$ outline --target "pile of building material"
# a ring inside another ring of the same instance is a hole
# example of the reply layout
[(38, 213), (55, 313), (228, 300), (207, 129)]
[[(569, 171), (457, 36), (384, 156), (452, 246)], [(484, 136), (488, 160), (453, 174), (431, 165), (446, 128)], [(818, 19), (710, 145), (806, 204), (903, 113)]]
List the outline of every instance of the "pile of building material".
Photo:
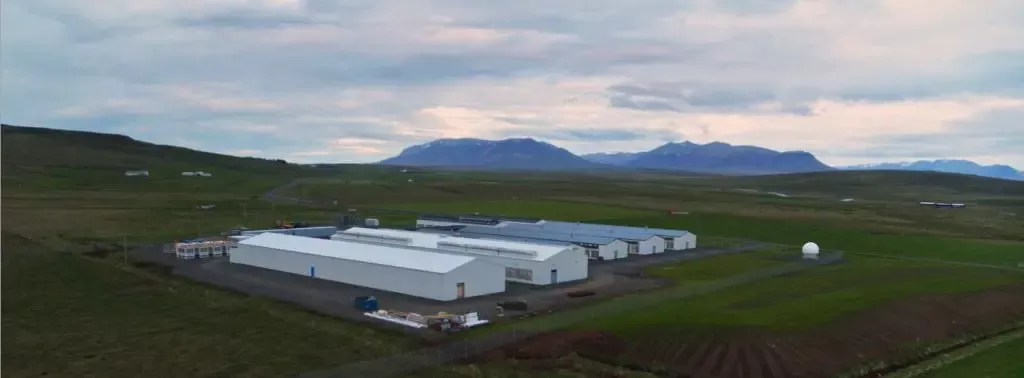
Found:
[(485, 324), (490, 322), (479, 318), (479, 314), (475, 312), (464, 314), (449, 314), (442, 312), (435, 315), (423, 315), (415, 313), (408, 313), (390, 310), (379, 310), (364, 313), (364, 315), (381, 320), (414, 328), (428, 328), (436, 329), (443, 332), (449, 332), (476, 327)]
[(364, 315), (381, 320), (414, 328), (426, 328), (426, 323), (421, 315), (413, 313), (406, 313), (395, 311), (379, 310), (377, 311), (364, 313)]

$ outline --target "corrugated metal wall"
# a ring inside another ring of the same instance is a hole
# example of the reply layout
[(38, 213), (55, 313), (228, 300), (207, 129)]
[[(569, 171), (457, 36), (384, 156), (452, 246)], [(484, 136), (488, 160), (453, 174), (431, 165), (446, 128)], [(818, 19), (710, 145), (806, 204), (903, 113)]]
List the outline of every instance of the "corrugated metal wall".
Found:
[(502, 268), (475, 261), (468, 263), (448, 274), (440, 274), (382, 265), (371, 264), (270, 248), (246, 245), (242, 244), (232, 251), (230, 258), (231, 262), (307, 276), (315, 269), (315, 278), (328, 280), (424, 298), (444, 301), (455, 300), (457, 292), (454, 282), (465, 282), (467, 297), (501, 292), (505, 290)]

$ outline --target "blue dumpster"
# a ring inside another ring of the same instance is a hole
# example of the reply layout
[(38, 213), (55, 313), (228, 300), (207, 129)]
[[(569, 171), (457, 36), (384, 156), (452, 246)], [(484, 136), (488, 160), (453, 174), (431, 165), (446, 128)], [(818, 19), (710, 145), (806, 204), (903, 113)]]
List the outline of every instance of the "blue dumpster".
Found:
[(361, 296), (355, 298), (353, 302), (354, 307), (363, 311), (367, 312), (371, 312), (379, 310), (379, 305), (377, 299), (371, 296)]

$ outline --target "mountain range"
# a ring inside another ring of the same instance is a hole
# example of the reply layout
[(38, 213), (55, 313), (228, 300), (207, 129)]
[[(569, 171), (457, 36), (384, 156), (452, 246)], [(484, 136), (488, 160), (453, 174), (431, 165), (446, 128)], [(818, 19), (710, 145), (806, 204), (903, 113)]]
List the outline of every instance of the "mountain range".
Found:
[(406, 148), (397, 156), (381, 161), (380, 164), (414, 166), (436, 166), (501, 169), (549, 170), (600, 169), (655, 169), (717, 174), (764, 174), (821, 171), (834, 169), (817, 160), (814, 156), (806, 152), (780, 152), (753, 146), (735, 146), (718, 142), (702, 145), (689, 142), (669, 143), (647, 152), (608, 154), (598, 154), (578, 156), (560, 147), (530, 138), (517, 138), (493, 141), (478, 139), (464, 138), (460, 139), (442, 139)]
[(567, 170), (601, 168), (601, 164), (592, 162), (554, 145), (529, 138), (515, 138), (496, 141), (468, 138), (460, 139), (442, 139), (406, 148), (397, 156), (381, 161), (379, 164), (411, 166), (435, 166), (498, 169), (554, 170)]
[(515, 138), (500, 140), (461, 138), (457, 139), (442, 139), (406, 148), (398, 155), (377, 163), (387, 165), (453, 167), (487, 169), (538, 170), (643, 169), (678, 171), (698, 173), (736, 175), (774, 174), (842, 170), (899, 170), (932, 171), (968, 174), (1014, 180), (1024, 180), (1024, 174), (1006, 165), (983, 166), (966, 160), (942, 160), (831, 167), (818, 160), (813, 154), (803, 151), (778, 151), (756, 146), (732, 145), (720, 142), (701, 144), (689, 142), (671, 142), (645, 152), (598, 153), (579, 155), (549, 143), (529, 138)]
[(848, 170), (896, 170), (929, 171), (968, 174), (1001, 179), (1024, 181), (1024, 173), (1006, 165), (983, 165), (967, 160), (919, 160), (921, 161), (890, 163), (885, 163), (869, 164), (838, 167), (839, 169)]

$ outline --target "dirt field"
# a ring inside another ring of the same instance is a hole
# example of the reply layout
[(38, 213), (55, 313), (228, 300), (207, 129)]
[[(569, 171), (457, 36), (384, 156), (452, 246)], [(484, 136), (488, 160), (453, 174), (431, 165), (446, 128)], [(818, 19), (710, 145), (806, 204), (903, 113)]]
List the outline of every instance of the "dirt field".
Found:
[(700, 378), (721, 377), (777, 378), (784, 377), (824, 377), (847, 372), (866, 363), (885, 359), (891, 361), (912, 357), (917, 347), (971, 334), (991, 331), (1024, 317), (1024, 283), (972, 293), (922, 297), (893, 303), (838, 320), (831, 324), (808, 331), (788, 334), (757, 331), (721, 330), (697, 330), (683, 334), (654, 334), (624, 339), (600, 332), (560, 332), (543, 335), (519, 345), (491, 354), (490, 358), (515, 358), (520, 359), (555, 358), (574, 352), (588, 358), (637, 368), (665, 375)]

